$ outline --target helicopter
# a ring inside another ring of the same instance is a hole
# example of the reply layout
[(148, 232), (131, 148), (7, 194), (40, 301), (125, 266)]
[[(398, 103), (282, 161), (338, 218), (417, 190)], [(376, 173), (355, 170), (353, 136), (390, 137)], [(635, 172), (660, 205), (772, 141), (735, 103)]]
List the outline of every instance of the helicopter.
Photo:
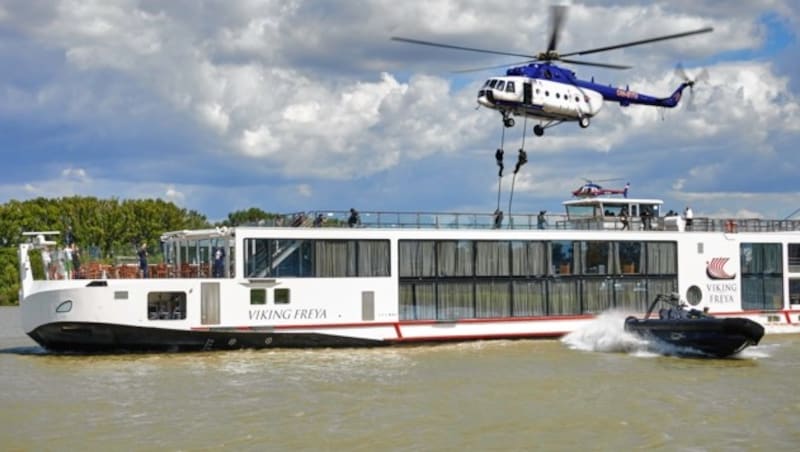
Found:
[[(605, 188), (598, 184), (588, 179), (584, 179), (585, 183), (572, 192), (573, 196), (581, 198), (593, 197), (605, 195), (616, 195), (614, 194), (622, 195), (627, 198), (627, 196), (630, 186), (630, 181), (621, 189), (613, 189)], [(608, 179), (600, 181), (601, 182), (610, 181), (619, 179)]]
[(712, 26), (689, 31), (585, 50), (563, 53), (556, 51), (562, 26), (566, 16), (566, 6), (552, 6), (551, 11), (550, 39), (546, 51), (533, 55), (460, 46), (395, 36), (390, 39), (400, 42), (458, 50), (528, 58), (520, 63), (459, 71), (469, 72), (508, 67), (505, 76), (490, 77), (478, 91), (477, 99), (478, 105), (500, 111), (504, 127), (513, 127), (515, 123), (513, 116), (529, 118), (539, 121), (532, 129), (536, 136), (543, 136), (545, 129), (567, 122), (577, 122), (581, 128), (588, 128), (592, 118), (599, 113), (605, 101), (615, 102), (624, 107), (634, 104), (668, 108), (676, 107), (680, 101), (684, 90), (688, 87), (692, 93), (694, 84), (702, 78), (690, 79), (682, 68), (677, 72), (684, 80), (669, 97), (658, 97), (633, 91), (629, 89), (596, 83), (593, 78), (589, 80), (580, 80), (573, 71), (554, 64), (556, 62), (613, 69), (628, 69), (632, 66), (577, 60), (565, 57), (590, 54), (712, 32)]

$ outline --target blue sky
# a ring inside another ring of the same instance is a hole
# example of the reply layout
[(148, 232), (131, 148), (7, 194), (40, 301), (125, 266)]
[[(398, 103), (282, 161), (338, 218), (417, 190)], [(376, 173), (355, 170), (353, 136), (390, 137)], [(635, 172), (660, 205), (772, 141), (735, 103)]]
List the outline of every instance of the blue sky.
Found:
[[(502, 132), (499, 113), (476, 108), (476, 92), (485, 79), (503, 70), (454, 75), (454, 70), (515, 62), (508, 58), (408, 45), (388, 40), (392, 35), (533, 54), (546, 48), (550, 2), (462, 1), (133, 1), (11, 1), (0, 2), (0, 150), (5, 166), (0, 184), (0, 201), (75, 195), (126, 198), (161, 197), (219, 220), (234, 210), (256, 207), (275, 212), (319, 210), (492, 212), (496, 206), (498, 182), (494, 156)], [(798, 141), (800, 136), (798, 38), (800, 7), (791, 1), (718, 2), (683, 0), (643, 5), (633, 1), (571, 2), (559, 47), (564, 53), (713, 25), (714, 33), (595, 55), (591, 59), (635, 66), (626, 72), (571, 66), (581, 76), (659, 96), (670, 94), (679, 83), (673, 68), (680, 61), (691, 74), (707, 68), (711, 80), (695, 88), (695, 111), (606, 105), (587, 130), (565, 123), (538, 139), (528, 131), (525, 146), (530, 160), (515, 180), (514, 212), (562, 211), (561, 203), (585, 178), (630, 180), (633, 196), (664, 198), (666, 209), (680, 210), (689, 203), (697, 215), (783, 218), (800, 206)], [(512, 166), (522, 138), (522, 120), (505, 134), (506, 164)], [(512, 178), (503, 178), (502, 203), (506, 207)]]

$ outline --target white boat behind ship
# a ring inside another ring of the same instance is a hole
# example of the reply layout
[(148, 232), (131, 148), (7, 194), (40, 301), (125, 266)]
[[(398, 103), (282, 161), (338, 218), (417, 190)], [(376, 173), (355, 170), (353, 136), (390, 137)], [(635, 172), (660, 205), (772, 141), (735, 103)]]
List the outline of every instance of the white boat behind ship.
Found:
[[(373, 346), (429, 342), (560, 337), (585, 325), (601, 312), (614, 309), (640, 316), (658, 295), (677, 292), (691, 307), (722, 317), (745, 317), (762, 324), (769, 334), (800, 331), (800, 221), (743, 220), (695, 218), (690, 231), (679, 216), (662, 217), (660, 200), (601, 197), (566, 201), (567, 215), (549, 215), (547, 229), (539, 229), (536, 215), (514, 215), (497, 229), (490, 214), (362, 213), (360, 226), (351, 228), (345, 221), (328, 221), (324, 227), (313, 227), (308, 219), (297, 227), (255, 226), (164, 233), (162, 238), (166, 263), (150, 266), (151, 278), (139, 278), (135, 269), (86, 267), (85, 279), (49, 280), (34, 277), (29, 255), (48, 242), (46, 233), (32, 233), (30, 241), (19, 246), (23, 330), (39, 344), (52, 351), (138, 351), (297, 347)], [(328, 213), (325, 218), (344, 220), (343, 213)]]

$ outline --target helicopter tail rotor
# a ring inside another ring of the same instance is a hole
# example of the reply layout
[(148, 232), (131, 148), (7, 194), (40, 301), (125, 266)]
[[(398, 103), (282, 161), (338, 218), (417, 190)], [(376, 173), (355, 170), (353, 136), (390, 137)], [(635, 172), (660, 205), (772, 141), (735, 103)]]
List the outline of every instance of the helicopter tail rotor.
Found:
[(694, 78), (690, 77), (681, 63), (677, 64), (675, 70), (676, 75), (689, 87), (690, 96), (688, 101), (687, 108), (691, 111), (695, 111), (694, 102), (694, 85), (699, 82), (708, 82), (710, 77), (707, 69), (703, 68)]

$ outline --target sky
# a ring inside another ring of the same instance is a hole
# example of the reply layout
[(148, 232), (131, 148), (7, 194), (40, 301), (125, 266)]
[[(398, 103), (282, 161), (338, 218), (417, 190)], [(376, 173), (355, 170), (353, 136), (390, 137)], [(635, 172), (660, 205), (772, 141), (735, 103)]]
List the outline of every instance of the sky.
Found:
[[(498, 203), (498, 178), (494, 155), (503, 131), (499, 112), (477, 107), (476, 93), (487, 78), (504, 74), (504, 68), (465, 73), (461, 69), (518, 63), (517, 58), (412, 45), (389, 40), (395, 36), (533, 55), (547, 48), (550, 2), (477, 0), (404, 1), (194, 0), (0, 0), (0, 159), (0, 202), (79, 195), (123, 199), (162, 198), (220, 221), (233, 211), (256, 207), (269, 212), (344, 210), (426, 212), (493, 212)], [(684, 101), (676, 110), (606, 103), (587, 129), (566, 122), (535, 138), (530, 120), (523, 142), (529, 161), (513, 179), (509, 171), (500, 181), (501, 209), (515, 212), (564, 212), (561, 203), (588, 178), (611, 188), (631, 182), (630, 196), (664, 199), (664, 210), (692, 207), (695, 216), (785, 218), (800, 207), (800, 43), (800, 4), (792, 0), (638, 2), (618, 1), (570, 2), (558, 49), (563, 53), (713, 26), (713, 33), (590, 55), (584, 59), (634, 66), (626, 71), (567, 65), (577, 76), (662, 97), (668, 95), (681, 83), (674, 70), (679, 62), (690, 75), (707, 69), (710, 80), (695, 87), (692, 108)], [(524, 119), (517, 117), (516, 126), (505, 130), (506, 167), (513, 166), (523, 141)]]

